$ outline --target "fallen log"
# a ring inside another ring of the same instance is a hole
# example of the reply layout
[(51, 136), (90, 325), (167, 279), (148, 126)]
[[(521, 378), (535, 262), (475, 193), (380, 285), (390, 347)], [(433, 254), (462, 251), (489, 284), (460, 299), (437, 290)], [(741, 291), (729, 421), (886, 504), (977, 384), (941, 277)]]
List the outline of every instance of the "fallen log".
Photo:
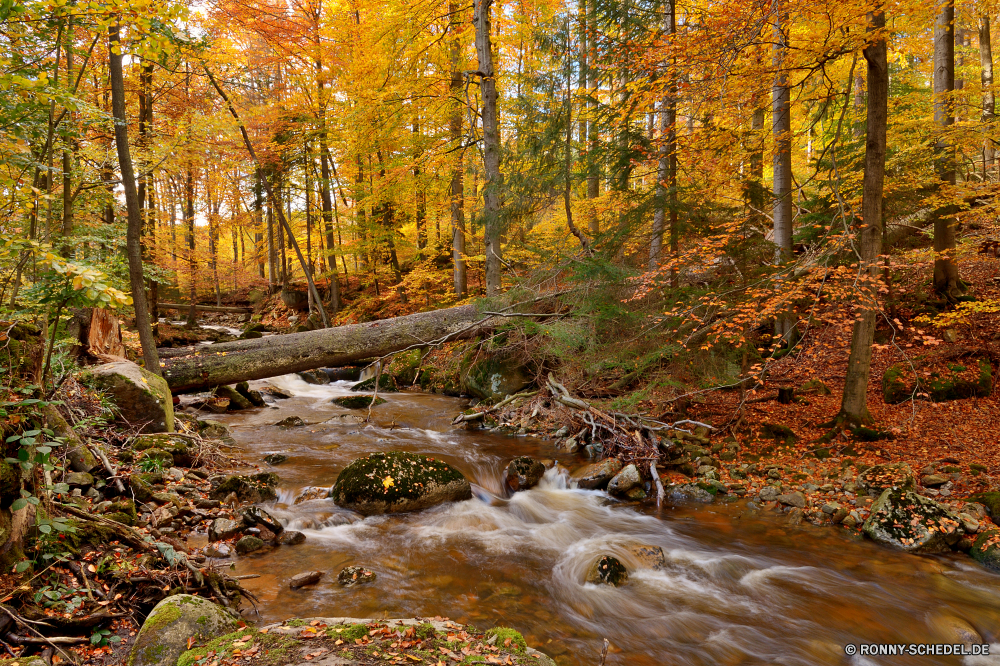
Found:
[(473, 304), (371, 322), (270, 337), (235, 341), (204, 346), (185, 356), (164, 359), (161, 363), (164, 377), (173, 392), (190, 391), (255, 379), (260, 379), (325, 367), (336, 367), (354, 363), (362, 359), (377, 358), (406, 349), (427, 347), (453, 340), (475, 336), (491, 329), (500, 318), (481, 312)]
[[(236, 313), (240, 314), (253, 313), (252, 307), (227, 306), (220, 306), (196, 304), (194, 309), (207, 312)], [(190, 308), (189, 304), (158, 303), (157, 307), (161, 310), (173, 310), (186, 311)]]

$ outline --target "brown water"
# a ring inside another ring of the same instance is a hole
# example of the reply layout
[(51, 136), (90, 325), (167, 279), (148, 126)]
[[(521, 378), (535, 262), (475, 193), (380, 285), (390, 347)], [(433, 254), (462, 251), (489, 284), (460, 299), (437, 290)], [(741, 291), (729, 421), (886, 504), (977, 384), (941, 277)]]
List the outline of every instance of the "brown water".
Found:
[[(272, 452), (283, 452), (291, 459), (276, 469), (281, 478), (280, 500), (268, 508), (290, 528), (305, 532), (306, 543), (239, 559), (234, 573), (262, 575), (244, 583), (261, 598), (260, 619), (274, 621), (296, 616), (404, 617), (441, 615), (484, 628), (500, 624), (517, 628), (535, 645), (564, 664), (597, 664), (603, 637), (612, 642), (607, 664), (755, 665), (760, 664), (1000, 664), (999, 657), (845, 657), (845, 644), (956, 642), (946, 628), (952, 617), (967, 621), (1000, 655), (1000, 579), (964, 556), (913, 556), (890, 551), (827, 527), (785, 528), (774, 516), (759, 513), (748, 503), (664, 507), (663, 511), (619, 504), (603, 493), (571, 488), (564, 469), (549, 470), (539, 487), (501, 500), (500, 475), (510, 458), (523, 454), (556, 459), (571, 469), (586, 461), (556, 452), (550, 441), (532, 437), (507, 437), (453, 428), (449, 423), (463, 404), (457, 399), (421, 394), (387, 394), (372, 424), (321, 422), (351, 412), (329, 403), (332, 397), (350, 394), (348, 382), (312, 387), (293, 375), (269, 381), (296, 394), (271, 408), (223, 416), (250, 461)], [(474, 482), (474, 499), (413, 514), (365, 518), (339, 509), (328, 499), (291, 504), (305, 486), (332, 486), (339, 471), (355, 458), (375, 450), (414, 450), (448, 460)], [(620, 588), (584, 584), (588, 566), (602, 553), (616, 554), (633, 570), (629, 584)], [(632, 541), (662, 546), (669, 564), (664, 571), (636, 569), (624, 547)], [(379, 575), (375, 584), (344, 589), (335, 584), (337, 571), (350, 564), (365, 564)], [(292, 591), (286, 583), (296, 573), (314, 569), (328, 572), (317, 586)], [(292, 414), (318, 424), (284, 430), (270, 424)]]

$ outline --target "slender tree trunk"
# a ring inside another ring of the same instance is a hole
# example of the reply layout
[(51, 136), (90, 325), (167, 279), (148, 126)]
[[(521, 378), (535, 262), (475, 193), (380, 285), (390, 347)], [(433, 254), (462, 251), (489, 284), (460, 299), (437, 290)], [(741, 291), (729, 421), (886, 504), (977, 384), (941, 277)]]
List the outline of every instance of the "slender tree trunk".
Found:
[[(660, 102), (660, 141), (656, 188), (655, 186), (656, 206), (654, 214), (653, 232), (649, 260), (649, 269), (653, 270), (658, 267), (662, 259), (663, 233), (669, 216), (670, 248), (673, 255), (677, 255), (679, 242), (677, 225), (676, 184), (677, 177), (676, 140), (676, 73), (674, 69), (675, 60), (671, 58), (667, 63), (668, 73), (667, 93)], [(676, 31), (675, 8), (675, 0), (670, 0), (666, 3), (665, 32), (672, 37)], [(671, 270), (671, 286), (677, 287), (677, 272), (675, 268)]]
[(146, 303), (141, 246), (142, 221), (128, 141), (121, 45), (119, 39), (119, 29), (116, 21), (109, 29), (109, 69), (116, 143), (128, 218), (127, 231), (127, 252), (135, 318), (146, 369), (157, 375), (161, 374), (155, 339), (153, 335)]
[(261, 280), (265, 278), (265, 260), (263, 256), (264, 248), (264, 244), (263, 191), (262, 176), (260, 168), (258, 166), (254, 171), (255, 182), (254, 191), (255, 195), (254, 214), (254, 222), (255, 230), (254, 239), (255, 259), (258, 269), (258, 276)]
[(189, 300), (190, 306), (187, 318), (186, 326), (193, 329), (196, 325), (197, 314), (195, 306), (197, 299), (197, 265), (195, 253), (196, 248), (195, 227), (194, 184), (194, 178), (193, 169), (189, 161), (186, 172), (185, 193), (185, 221), (188, 250), (189, 280)]
[(419, 165), (420, 155), (420, 131), (419, 120), (415, 118), (413, 122), (412, 129), (416, 146), (415, 151), (413, 173), (415, 192), (415, 223), (417, 236), (418, 260), (423, 258), (423, 251), (427, 245), (426, 214), (426, 194), (421, 177), (421, 170)]
[[(73, 208), (72, 180), (74, 151), (64, 148), (62, 152), (62, 232), (63, 239), (62, 255), (67, 258), (71, 257), (73, 249), (69, 240), (72, 234), (74, 225)], [(73, 50), (74, 37), (72, 16), (67, 21), (67, 37), (65, 50), (67, 86), (72, 85), (73, 79)]]
[(572, 63), (570, 47), (570, 38), (571, 32), (567, 24), (566, 29), (566, 42), (565, 55), (566, 67), (564, 104), (566, 111), (566, 123), (564, 161), (564, 186), (563, 190), (565, 211), (568, 229), (579, 241), (584, 252), (590, 254), (589, 242), (586, 236), (578, 229), (573, 220), (572, 201), (572, 150), (574, 126), (573, 122), (572, 75)]
[(995, 117), (995, 95), (993, 89), (993, 63), (990, 28), (991, 17), (987, 14), (980, 17), (979, 24), (979, 46), (981, 66), (981, 79), (983, 90), (982, 121), (986, 128), (986, 137), (983, 144), (983, 180), (989, 180), (994, 167), (996, 152), (992, 140), (991, 131), (993, 121)]
[(501, 224), (500, 193), (502, 181), (499, 165), (499, 132), (497, 114), (497, 92), (492, 52), (491, 27), (489, 14), (492, 0), (474, 0), (474, 22), (476, 29), (476, 48), (478, 60), (478, 73), (481, 78), (481, 89), (483, 100), (482, 116), (483, 134), (483, 156), (485, 183), (483, 195), (484, 243), (486, 296), (496, 296), (501, 287)]
[[(937, 168), (945, 188), (956, 183), (954, 149), (946, 135), (947, 129), (954, 124), (955, 53), (954, 0), (944, 0), (938, 5), (939, 11), (935, 22), (934, 56), (935, 69), (934, 80), (934, 117), (941, 133), (936, 145), (938, 163)], [(935, 291), (949, 300), (956, 300), (963, 290), (961, 286), (954, 254), (957, 245), (956, 232), (957, 222), (955, 206), (946, 206), (937, 212), (934, 224), (934, 249), (936, 253), (933, 282)]]
[(864, 74), (859, 70), (855, 75), (853, 87), (853, 114), (854, 118), (853, 129), (853, 138), (859, 140), (863, 138), (865, 133), (865, 123), (864, 119), (865, 109), (865, 97)]
[[(785, 61), (788, 48), (788, 12), (783, 0), (776, 0), (776, 9), (773, 28), (775, 81), (772, 90), (772, 131), (774, 146), (773, 169), (773, 221), (775, 252), (774, 261), (780, 267), (792, 258), (792, 219), (793, 215), (792, 198), (790, 94)], [(775, 324), (775, 334), (788, 341), (793, 336), (794, 321), (786, 315), (780, 315)]]
[(329, 273), (330, 287), (329, 292), (331, 313), (335, 314), (340, 308), (340, 298), (335, 256), (332, 254), (334, 250), (333, 219), (333, 202), (331, 178), (331, 160), (326, 129), (326, 105), (325, 76), (321, 60), (317, 57), (315, 64), (317, 71), (317, 81), (319, 101), (320, 129), (319, 137), (320, 143), (322, 210), (327, 255), (329, 255), (328, 262), (333, 268)]
[[(863, 50), (867, 65), (867, 87), (868, 91), (865, 164), (864, 171), (861, 227), (859, 231), (859, 281), (862, 291), (859, 305), (860, 313), (854, 324), (851, 347), (839, 420), (854, 424), (867, 423), (871, 421), (866, 405), (866, 397), (869, 380), (873, 340), (878, 310), (877, 297), (879, 284), (878, 275), (878, 261), (881, 250), (883, 219), (883, 187), (885, 167), (888, 87), (889, 79), (885, 36), (879, 36)], [(874, 14), (869, 15), (871, 32), (881, 32), (885, 26), (885, 12), (878, 6)]]
[[(452, 233), (454, 291), (457, 296), (464, 297), (467, 291), (467, 275), (465, 259), (466, 251), (465, 247), (466, 233), (464, 211), (464, 168), (463, 125), (462, 114), (463, 76), (461, 70), (461, 48), (459, 35), (454, 34), (450, 51), (451, 76), (449, 92), (450, 100), (449, 134), (455, 155), (451, 163), (450, 194), (450, 210)], [(452, 0), (449, 3), (449, 14), (453, 19), (449, 29), (455, 34), (459, 25), (457, 19), (458, 5)]]

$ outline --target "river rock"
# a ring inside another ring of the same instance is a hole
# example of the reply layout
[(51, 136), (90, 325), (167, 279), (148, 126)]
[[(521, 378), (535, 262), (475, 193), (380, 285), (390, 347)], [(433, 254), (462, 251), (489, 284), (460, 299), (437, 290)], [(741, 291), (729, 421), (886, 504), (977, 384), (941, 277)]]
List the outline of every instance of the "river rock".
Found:
[(263, 461), (269, 465), (274, 466), (280, 465), (288, 460), (288, 456), (283, 454), (277, 453), (268, 454), (263, 457)]
[(886, 489), (895, 488), (909, 490), (914, 487), (914, 478), (912, 470), (907, 463), (893, 463), (872, 466), (858, 476), (857, 485), (860, 493), (865, 493), (872, 497), (880, 497)]
[(796, 491), (794, 492), (780, 495), (776, 498), (778, 502), (784, 505), (795, 507), (801, 509), (805, 507), (806, 503), (805, 495), (802, 492)]
[(960, 643), (965, 644), (983, 644), (983, 639), (976, 629), (968, 622), (961, 618), (948, 614), (933, 614), (928, 619), (928, 626), (932, 633), (934, 640), (950, 644)]
[(976, 560), (988, 568), (1000, 571), (1000, 529), (995, 528), (982, 531), (975, 540), (969, 554)]
[(347, 409), (365, 409), (380, 405), (386, 402), (383, 398), (372, 395), (360, 395), (356, 396), (343, 396), (331, 399), (332, 403)]
[(660, 570), (666, 567), (666, 559), (663, 550), (660, 546), (644, 544), (631, 544), (625, 547), (638, 561), (640, 566), (656, 570)]
[(275, 473), (259, 473), (250, 475), (238, 475), (218, 476), (210, 478), (211, 490), (209, 494), (212, 499), (224, 500), (230, 493), (234, 493), (239, 501), (245, 503), (258, 503), (277, 499), (276, 487), (279, 479)]
[(231, 386), (219, 386), (215, 388), (215, 394), (216, 398), (223, 398), (229, 400), (229, 411), (236, 411), (250, 409), (254, 406), (247, 398)]
[(278, 539), (279, 544), (284, 545), (297, 545), (303, 543), (306, 539), (305, 535), (301, 532), (293, 530), (283, 530)]
[(765, 486), (760, 489), (759, 496), (761, 501), (768, 502), (776, 501), (781, 494), (780, 488), (773, 486)]
[(622, 469), (622, 462), (616, 458), (609, 458), (599, 462), (588, 465), (576, 471), (572, 474), (572, 478), (576, 479), (578, 483), (578, 487), (584, 489), (603, 489)]
[(589, 570), (586, 577), (586, 582), (597, 585), (602, 584), (606, 584), (614, 586), (621, 586), (628, 582), (629, 575), (627, 570), (620, 560), (615, 557), (609, 555), (605, 555), (596, 560)]
[(169, 468), (174, 465), (174, 459), (172, 453), (162, 449), (152, 448), (143, 452), (136, 458), (136, 462), (140, 464), (141, 469), (143, 461), (150, 461), (145, 464), (150, 465), (161, 471)]
[(156, 666), (175, 665), (181, 653), (187, 650), (188, 639), (193, 638), (199, 643), (233, 631), (237, 628), (237, 621), (223, 608), (201, 597), (185, 594), (177, 594), (164, 599), (155, 606), (144, 623), (129, 654), (128, 666)]
[(324, 572), (320, 571), (311, 571), (300, 573), (292, 577), (289, 583), (289, 587), (292, 589), (297, 589), (305, 586), (314, 585), (318, 583)]
[(276, 399), (282, 400), (291, 398), (292, 394), (282, 389), (269, 385), (262, 387), (262, 392), (266, 393)]
[(284, 428), (299, 427), (307, 425), (304, 420), (297, 416), (289, 416), (273, 425)]
[(238, 540), (235, 546), (236, 553), (243, 556), (261, 549), (265, 546), (265, 542), (257, 536), (247, 535)]
[(266, 528), (276, 535), (281, 533), (285, 527), (273, 516), (265, 510), (259, 507), (253, 506), (244, 509), (242, 513), (242, 521), (245, 526), (256, 526)]
[(141, 432), (174, 432), (174, 421), (172, 395), (166, 381), (160, 377), (130, 361), (119, 361), (94, 367), (84, 372), (83, 379), (108, 395), (114, 403), (122, 419), (134, 426), (138, 426)]
[(665, 489), (665, 494), (671, 499), (675, 501), (686, 501), (711, 502), (714, 500), (714, 496), (708, 491), (698, 485), (693, 483), (687, 484), (678, 484), (672, 485)]
[(637, 468), (634, 464), (630, 464), (625, 467), (608, 482), (608, 492), (615, 495), (624, 495), (641, 484), (642, 480), (641, 476)]
[[(464, 391), (482, 400), (498, 401), (509, 395), (515, 394), (529, 385), (532, 378), (526, 373), (523, 361), (512, 356), (498, 356), (494, 357), (481, 357), (471, 363), (461, 379)], [(482, 353), (481, 349), (477, 349), (474, 353), (478, 355)]]
[(321, 385), (329, 384), (330, 382), (329, 376), (324, 371), (304, 371), (295, 373), (308, 384)]
[(471, 485), (457, 469), (446, 463), (427, 456), (408, 452), (395, 451), (374, 453), (354, 461), (341, 472), (330, 494), (337, 505), (365, 515), (375, 515), (419, 510), (445, 502), (471, 499)]
[(227, 425), (221, 422), (211, 419), (197, 420), (198, 431), (199, 435), (203, 438), (223, 441), (229, 443), (235, 443), (232, 437), (231, 431)]
[(951, 479), (937, 474), (927, 474), (921, 477), (921, 485), (928, 488), (939, 488), (947, 483)]
[(329, 498), (331, 489), (328, 487), (305, 487), (295, 499), (293, 504), (299, 504), (308, 501), (319, 499)]
[(958, 539), (959, 522), (956, 515), (947, 507), (931, 499), (907, 490), (890, 488), (884, 491), (871, 508), (870, 514), (863, 526), (864, 533), (876, 542), (909, 552), (940, 552), (948, 550)]
[(227, 543), (214, 543), (216, 544), (211, 544), (205, 548), (204, 553), (207, 557), (222, 559), (231, 557), (232, 553), (232, 549)]
[(138, 452), (156, 449), (168, 452), (174, 458), (170, 466), (189, 467), (193, 464), (190, 439), (169, 433), (156, 433), (154, 434), (141, 434), (132, 440), (131, 446), (132, 450)]
[(358, 584), (362, 584), (372, 582), (376, 580), (377, 576), (372, 570), (359, 566), (347, 566), (338, 575), (338, 582), (341, 586), (348, 587)]
[[(383, 373), (379, 379), (378, 393), (384, 393), (395, 392), (398, 390), (394, 379), (388, 373)], [(374, 392), (375, 388), (375, 376), (353, 385), (350, 389), (353, 392)]]
[(248, 382), (244, 381), (236, 384), (235, 387), (236, 391), (250, 402), (255, 407), (266, 407), (266, 402), (261, 393), (255, 389), (251, 389)]
[(506, 469), (504, 481), (509, 489), (514, 492), (530, 489), (538, 484), (545, 472), (545, 467), (543, 463), (528, 456), (520, 456), (511, 460)]
[(241, 524), (233, 520), (225, 518), (216, 518), (210, 525), (208, 532), (209, 541), (212, 542), (227, 540), (235, 536), (243, 529)]
[(69, 472), (64, 477), (64, 482), (71, 486), (84, 487), (93, 485), (94, 481), (94, 477), (90, 474), (86, 472)]

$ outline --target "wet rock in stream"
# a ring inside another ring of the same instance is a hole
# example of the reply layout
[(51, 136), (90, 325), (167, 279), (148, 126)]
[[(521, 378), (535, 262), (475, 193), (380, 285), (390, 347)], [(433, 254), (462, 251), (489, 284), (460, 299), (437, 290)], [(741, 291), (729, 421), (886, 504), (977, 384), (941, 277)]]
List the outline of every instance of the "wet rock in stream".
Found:
[(617, 587), (627, 583), (629, 576), (627, 570), (620, 560), (610, 555), (606, 555), (599, 558), (591, 567), (586, 576), (586, 582), (597, 585), (602, 584), (607, 584)]
[(236, 495), (238, 501), (250, 504), (273, 500), (277, 499), (276, 487), (279, 479), (275, 473), (260, 473), (249, 475), (229, 475), (215, 476), (210, 479), (211, 487), (210, 498), (224, 501), (231, 493)]
[(338, 575), (337, 581), (341, 586), (348, 587), (358, 584), (363, 584), (373, 582), (377, 579), (377, 575), (371, 570), (360, 566), (347, 566)]
[(310, 571), (297, 574), (290, 579), (289, 586), (292, 589), (296, 589), (307, 586), (314, 585), (318, 583), (324, 572), (320, 571)]
[(599, 462), (588, 465), (576, 471), (572, 474), (572, 478), (576, 479), (579, 488), (586, 489), (604, 489), (608, 484), (622, 469), (622, 462), (615, 458), (609, 458)]
[(374, 453), (354, 461), (341, 472), (330, 494), (338, 506), (352, 510), (367, 516), (420, 510), (446, 502), (466, 500), (472, 497), (470, 482), (460, 472), (449, 464), (424, 455), (407, 452), (394, 451)]
[(519, 456), (509, 463), (504, 473), (504, 484), (513, 492), (527, 490), (538, 484), (545, 472), (545, 464), (528, 456)]

